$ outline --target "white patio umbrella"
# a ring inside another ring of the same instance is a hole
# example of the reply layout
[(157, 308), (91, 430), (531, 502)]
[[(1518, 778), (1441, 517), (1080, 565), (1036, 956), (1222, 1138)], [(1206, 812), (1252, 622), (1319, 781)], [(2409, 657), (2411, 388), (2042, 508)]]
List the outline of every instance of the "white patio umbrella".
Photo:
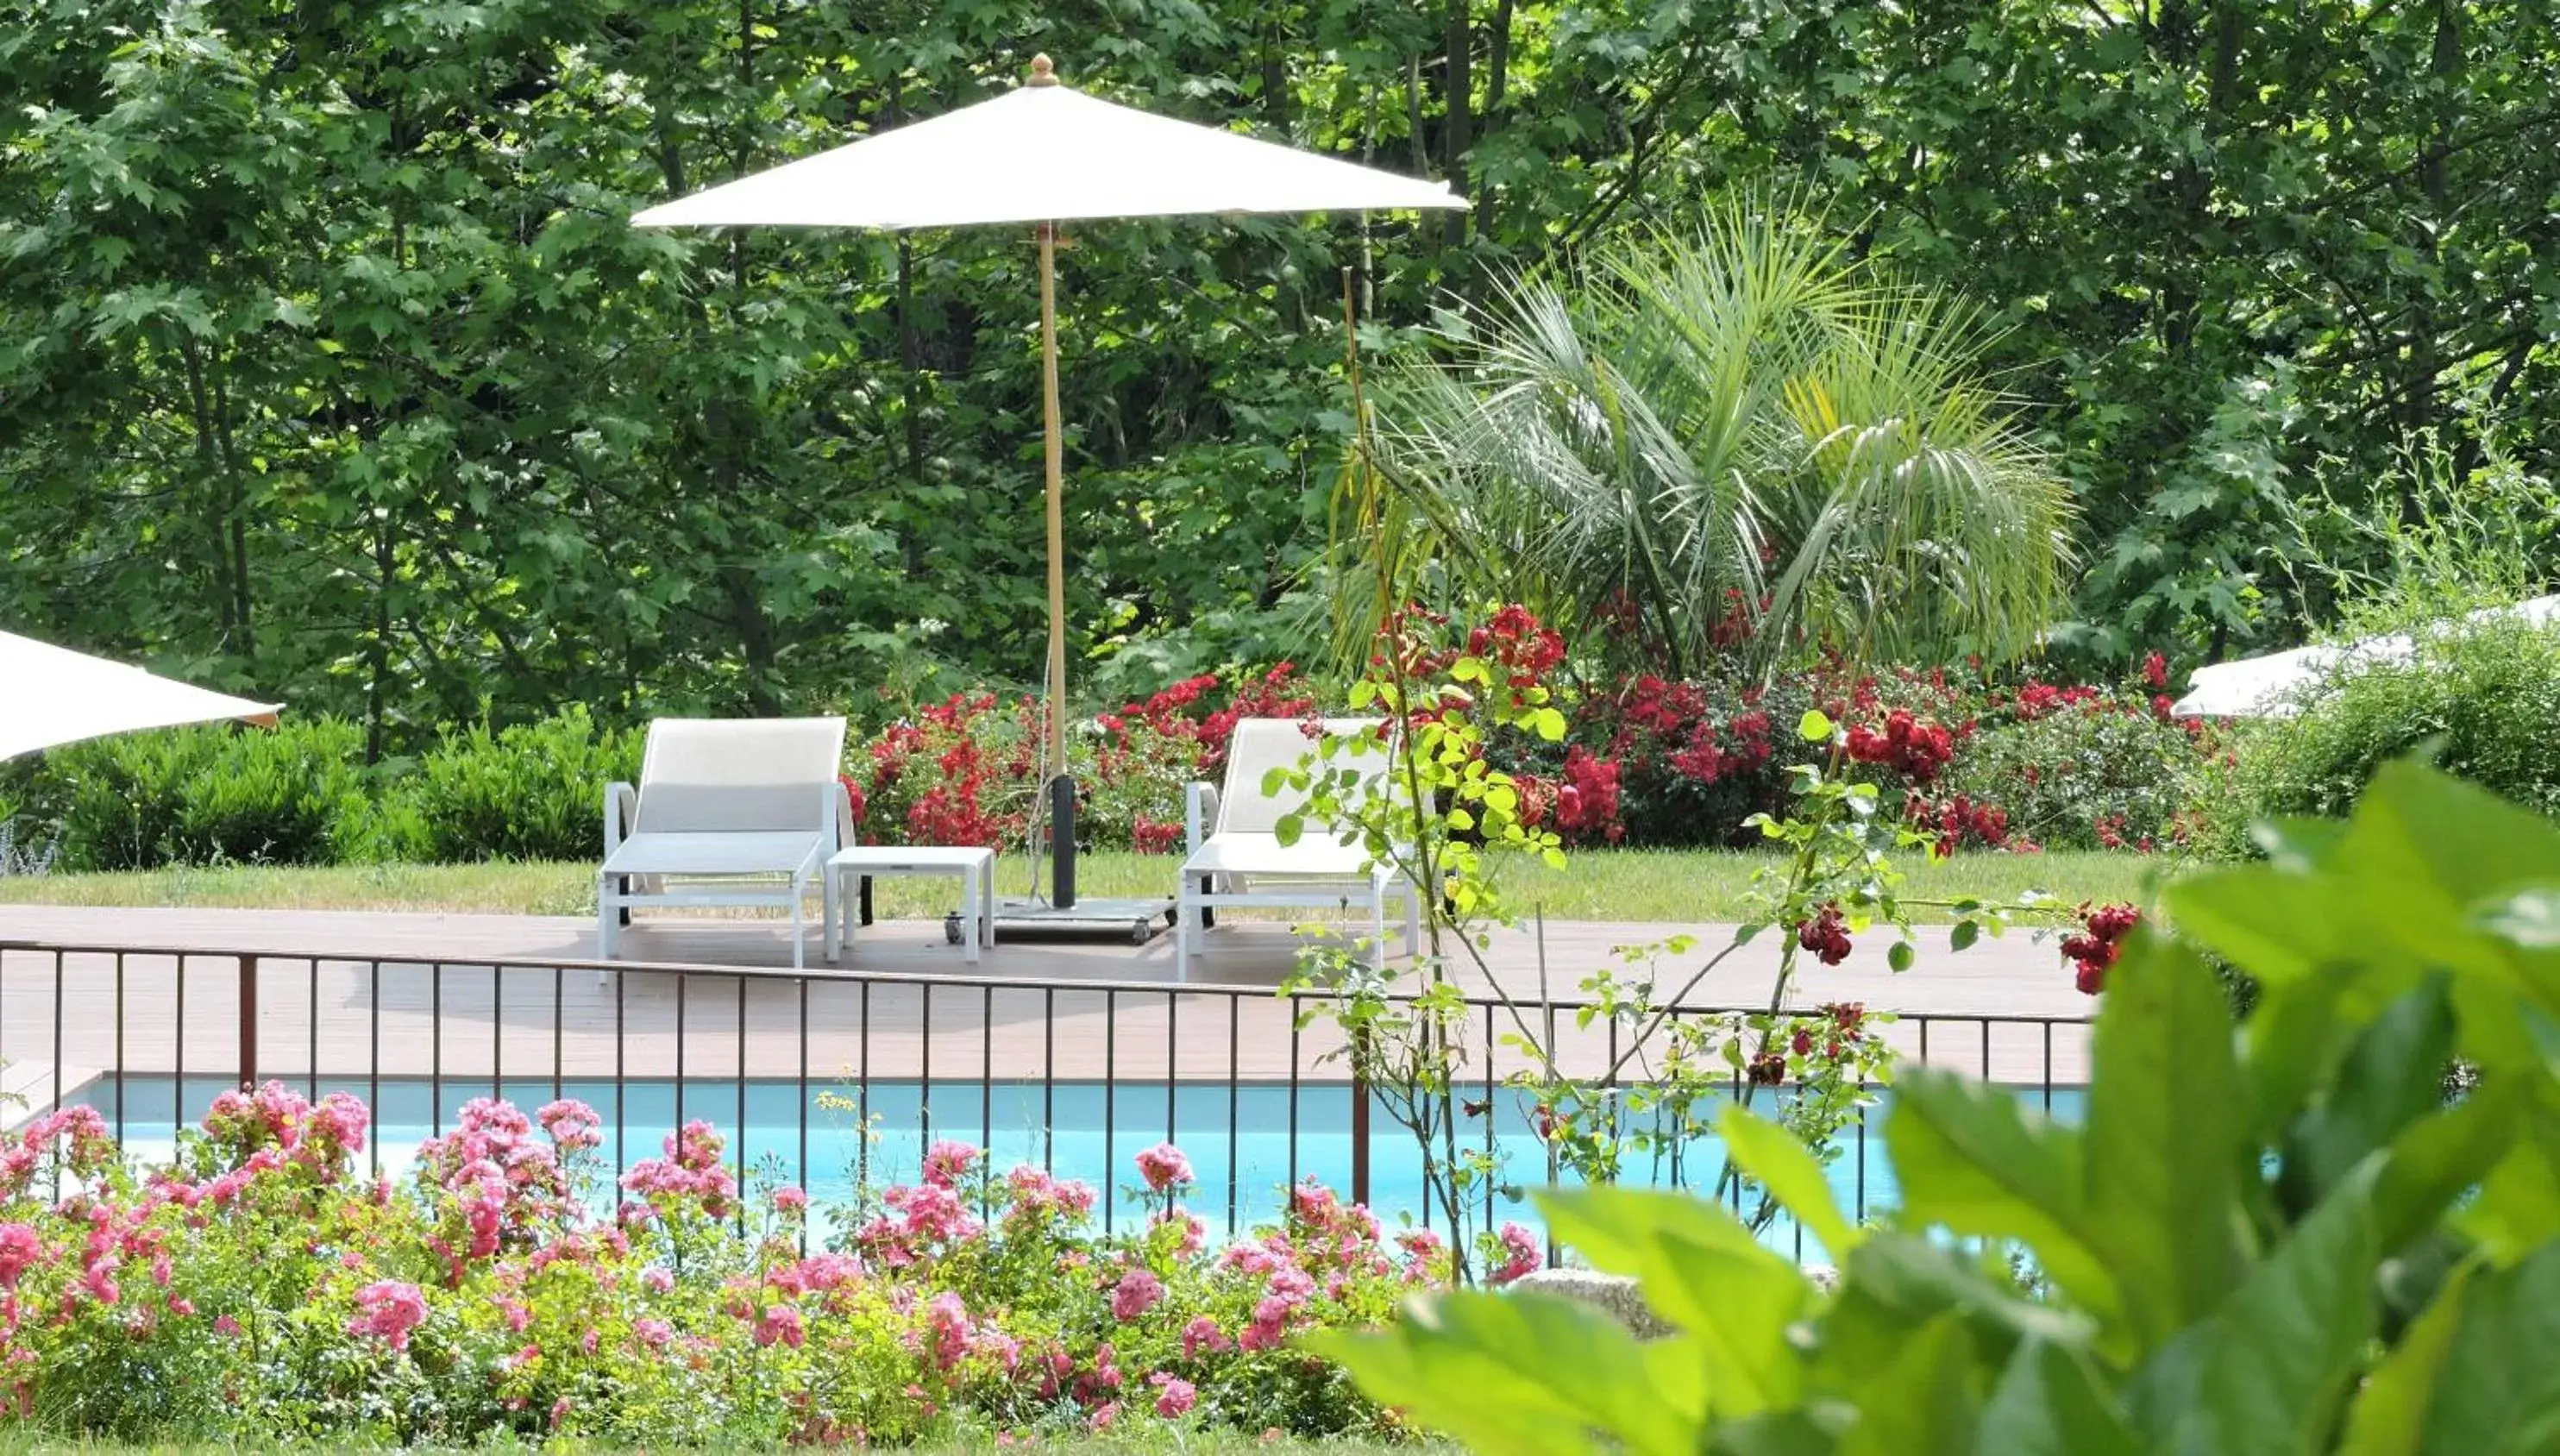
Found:
[[(2407, 662), (2416, 649), (2408, 633), (2371, 636), (2339, 645), (2315, 645), (2197, 668), (2190, 676), (2190, 691), (2171, 707), (2176, 718), (2289, 718), (2299, 713), (2306, 691), (2348, 666)], [(2468, 620), (2479, 621), (2511, 616), (2540, 626), (2560, 622), (2560, 594), (2471, 613)]]
[(1036, 57), (1027, 85), (957, 110), (877, 135), (639, 213), (638, 226), (787, 226), (897, 230), (1001, 224), (1035, 224), (1039, 245), (1046, 475), (1050, 799), (1060, 853), (1056, 903), (1072, 905), (1072, 786), (1065, 783), (1065, 659), (1062, 447), (1058, 401), (1053, 259), (1056, 224), (1068, 221), (1166, 216), (1451, 209), (1470, 205), (1446, 187), (1102, 101), (1057, 83), (1048, 57)]
[(272, 728), (277, 708), (205, 690), (125, 665), (0, 631), (0, 759), (96, 736), (197, 723), (236, 720)]

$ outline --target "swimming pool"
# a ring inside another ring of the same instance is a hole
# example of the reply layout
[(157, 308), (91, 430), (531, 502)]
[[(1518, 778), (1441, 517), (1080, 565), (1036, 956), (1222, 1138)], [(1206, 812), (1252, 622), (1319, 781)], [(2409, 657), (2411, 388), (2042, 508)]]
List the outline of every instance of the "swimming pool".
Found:
[[(560, 1095), (587, 1101), (604, 1118), (605, 1152), (618, 1170), (661, 1154), (661, 1140), (684, 1120), (703, 1118), (730, 1138), (729, 1153), (760, 1186), (800, 1183), (819, 1207), (850, 1205), (861, 1188), (914, 1180), (927, 1141), (946, 1137), (987, 1147), (995, 1170), (1035, 1164), (1101, 1189), (1098, 1213), (1115, 1227), (1143, 1217), (1134, 1154), (1161, 1141), (1175, 1141), (1191, 1157), (1199, 1187), (1187, 1203), (1217, 1238), (1277, 1219), (1288, 1185), (1311, 1176), (1348, 1196), (1353, 1184), (1352, 1091), (1344, 1082), (1288, 1084), (914, 1081), (819, 1086), (792, 1080), (579, 1080), (337, 1079), (291, 1080), (313, 1096), (345, 1090), (374, 1106), (375, 1128), (369, 1154), (384, 1172), (400, 1176), (424, 1138), (453, 1125), (464, 1102), (496, 1092), (530, 1111)], [(172, 1155), (175, 1126), (199, 1122), (228, 1080), (157, 1075), (94, 1079), (64, 1100), (93, 1106), (116, 1127), (129, 1153), (148, 1164)], [(1389, 1225), (1423, 1219), (1421, 1159), (1409, 1136), (1374, 1104), (1370, 1117), (1369, 1203)], [(1890, 1209), (1898, 1195), (1881, 1153), (1880, 1106), (1846, 1136), (1829, 1172), (1836, 1199), (1851, 1215)], [(1515, 1178), (1532, 1185), (1543, 1177), (1543, 1148), (1517, 1107), (1502, 1098), (1489, 1136)], [(1721, 1142), (1710, 1135), (1681, 1149), (1680, 1182), (1710, 1189), (1724, 1166)], [(2020, 1088), (2019, 1095), (2069, 1121), (2081, 1118), (2083, 1093), (2078, 1088)], [(1783, 1217), (1763, 1235), (1769, 1242), (1818, 1259), (1820, 1248)], [(1531, 1205), (1497, 1194), (1488, 1199), (1490, 1217), (1540, 1225)], [(1629, 1182), (1664, 1181), (1671, 1170), (1631, 1159)]]

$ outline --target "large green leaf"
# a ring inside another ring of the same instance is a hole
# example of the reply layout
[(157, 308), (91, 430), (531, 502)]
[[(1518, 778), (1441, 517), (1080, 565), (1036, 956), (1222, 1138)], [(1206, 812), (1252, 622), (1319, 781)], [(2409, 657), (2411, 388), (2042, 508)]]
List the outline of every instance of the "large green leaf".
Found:
[(1685, 1331), (1700, 1352), (1709, 1401), (1720, 1414), (1739, 1415), (1791, 1405), (1802, 1387), (1803, 1359), (1785, 1333), (1811, 1302), (1814, 1289), (1794, 1262), (1760, 1244), (1720, 1204), (1678, 1193), (1649, 1189), (1601, 1188), (1544, 1191), (1535, 1197), (1555, 1236), (1603, 1270), (1637, 1277), (1649, 1305), (1662, 1319)]
[(2476, 1265), (2460, 1271), (2367, 1381), (2353, 1409), (2343, 1450), (2347, 1456), (2530, 1456), (2560, 1449), (2560, 1243), (2551, 1243), (2512, 1268), (2493, 1272)]
[(1860, 1235), (1841, 1214), (1822, 1165), (1792, 1135), (1756, 1116), (1738, 1102), (1727, 1102), (1718, 1129), (1731, 1159), (1754, 1179), (1816, 1238), (1836, 1265), (1849, 1257)]
[(2515, 1141), (2525, 1102), (2511, 1081), (2483, 1082), (2454, 1106), (2405, 1127), (2394, 1139), (2375, 1191), (2377, 1246), (2388, 1254), (2433, 1228), (2453, 1202), (2486, 1177)]
[(1871, 1371), (1853, 1397), (1860, 1417), (1842, 1436), (1839, 1449), (1846, 1456), (1955, 1456), (1974, 1449), (1980, 1398), (1975, 1349), (1964, 1322), (1952, 1313), (1921, 1327), (1888, 1362)]
[(2081, 1143), (2074, 1131), (2029, 1111), (2007, 1090), (1920, 1066), (1902, 1074), (1885, 1128), (1886, 1143), (1901, 1187), (1906, 1218), (1966, 1235), (2019, 1240), (2027, 1246), (2045, 1273), (2083, 1307), (2105, 1319), (2120, 1313), (2123, 1301), (2113, 1275), (2086, 1235)]
[(2219, 1310), (2158, 1351), (2139, 1373), (2127, 1395), (2139, 1427), (2155, 1442), (2188, 1456), (2282, 1456), (2319, 1451), (2327, 1437), (2378, 1318), (2372, 1278), (2377, 1256), (2370, 1199), (2375, 1169), (2370, 1163), (2346, 1182), (2247, 1277)]
[(2249, 1106), (2233, 1049), (2234, 1031), (2226, 998), (2213, 975), (2192, 951), (2144, 936), (2116, 969), (2094, 1036), (2094, 1065), (2085, 1153), (2087, 1183), (2081, 1223), (2089, 1244), (2112, 1271), (2125, 1311), (2145, 1348), (2155, 1347), (2220, 1305), (2244, 1267), (2237, 1190), (2244, 1165)]
[(2067, 1348), (2037, 1338), (2020, 1345), (2010, 1358), (1981, 1415), (1980, 1450), (2000, 1456), (2140, 1456), (2146, 1449), (2110, 1391), (2084, 1358)]
[(2305, 1210), (2320, 1202), (2347, 1174), (2413, 1122), (2442, 1106), (2444, 1073), (2450, 1064), (2455, 1026), (2445, 983), (2440, 976), (2394, 1001), (2352, 1044), (2324, 1093), (2295, 1124), (2286, 1140), (2280, 1187), (2292, 1208)]
[(1880, 1232), (1863, 1241), (1842, 1268), (1842, 1285), (1822, 1319), (1817, 1376), (1825, 1388), (1849, 1391), (1919, 1329), (1951, 1311), (1964, 1317), (1976, 1345), (1988, 1363), (1998, 1365), (2024, 1339), (2087, 1348), (2095, 1333), (2087, 1316), (2017, 1296), (2004, 1269), (1989, 1273), (1935, 1240), (1898, 1232)]
[[(1651, 1359), (1631, 1334), (1604, 1313), (1577, 1302), (1531, 1292), (1511, 1295), (1454, 1292), (1415, 1299), (1403, 1318), (1374, 1333), (1328, 1331), (1307, 1336), (1308, 1348), (1345, 1366), (1367, 1393), (1491, 1456), (1558, 1456), (1615, 1449), (1669, 1456), (1695, 1450), (1705, 1406), (1694, 1361)], [(1600, 1433), (1624, 1446), (1603, 1444)]]

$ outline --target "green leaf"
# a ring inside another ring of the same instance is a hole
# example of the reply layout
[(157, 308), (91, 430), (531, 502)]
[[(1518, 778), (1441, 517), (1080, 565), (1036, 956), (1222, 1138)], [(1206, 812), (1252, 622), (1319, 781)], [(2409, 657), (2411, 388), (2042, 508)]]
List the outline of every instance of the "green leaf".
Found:
[(2123, 1305), (2113, 1275), (2083, 1234), (2082, 1149), (2074, 1132), (2024, 1109), (2014, 1093), (1923, 1065), (1903, 1072), (1885, 1126), (1885, 1140), (1902, 1189), (1906, 1217), (1939, 1224), (1958, 1234), (2020, 1240), (2059, 1287), (2102, 1319), (2115, 1316)]
[(1627, 1451), (1672, 1456), (1694, 1449), (1705, 1406), (1695, 1388), (1682, 1392), (1680, 1366), (1653, 1359), (1617, 1321), (1589, 1306), (1547, 1295), (1453, 1292), (1413, 1300), (1402, 1318), (1376, 1333), (1317, 1332), (1304, 1340), (1311, 1350), (1344, 1366), (1369, 1395), (1492, 1456), (1534, 1456), (1618, 1449), (1594, 1438), (1595, 1431), (1617, 1438)]
[(2192, 952), (2157, 936), (2141, 935), (2111, 974), (2108, 996), (2093, 1036), (2093, 1069), (2085, 1144), (2085, 1238), (2111, 1271), (2143, 1348), (2155, 1347), (2221, 1304), (2244, 1269), (2236, 1207), (2247, 1148), (2247, 1103), (2234, 1051), (2229, 1005), (2215, 977)]
[(1836, 729), (1833, 721), (1820, 710), (1807, 710), (1800, 720), (1799, 734), (1804, 741), (1816, 743), (1828, 743), (1833, 739)]
[(2396, 999), (2355, 1039), (2329, 1084), (2328, 1093), (2299, 1118), (2286, 1139), (2280, 1190), (2297, 1210), (2315, 1206), (2363, 1160), (2395, 1138), (2403, 1128), (2441, 1106), (2444, 1071), (2450, 1063), (2455, 1026), (2444, 978), (2432, 977), (2422, 986)]
[(1895, 940), (1888, 946), (1887, 959), (1890, 970), (1897, 973), (1909, 971), (1916, 960), (1916, 951), (1909, 940)]
[(2524, 1098), (2510, 1082), (2494, 1082), (2479, 1086), (2454, 1106), (2406, 1127), (2395, 1138), (2375, 1191), (2378, 1247), (2388, 1254), (2432, 1229), (2452, 1203), (2486, 1177), (2515, 1142), (2522, 1121)]
[(1978, 941), (1981, 931), (1980, 923), (1971, 919), (1957, 921), (1950, 933), (1950, 946), (1953, 951), (1961, 952), (1969, 948)]
[(2040, 1338), (2022, 1343), (2011, 1356), (1982, 1413), (1979, 1450), (2000, 1456), (2142, 1456), (2147, 1449), (2106, 1387), (2083, 1357), (2064, 1347)]
[(1860, 1417), (1839, 1443), (1843, 1456), (1970, 1456), (1977, 1442), (1973, 1344), (1963, 1320), (1950, 1313), (1927, 1324), (1897, 1350), (1891, 1360), (1869, 1374), (1853, 1391)]
[(2367, 1378), (2351, 1413), (2342, 1452), (2349, 1456), (2539, 1456), (2560, 1447), (2560, 1243), (2546, 1245), (2517, 1266), (2493, 1272), (2474, 1264), (2457, 1273), (2383, 1363)]
[(1864, 1238), (1844, 1263), (1840, 1291), (1823, 1313), (1818, 1377), (1825, 1388), (1850, 1388), (1921, 1327), (1948, 1312), (1961, 1314), (1989, 1363), (2000, 1364), (2022, 1342), (2031, 1338), (2085, 1349), (2095, 1330), (2089, 1318), (2061, 1307), (2020, 1299), (2003, 1268), (1997, 1276), (1929, 1237), (1880, 1231)]
[(1819, 1242), (1835, 1265), (1847, 1258), (1861, 1237), (1840, 1213), (1822, 1165), (1788, 1132), (1760, 1118), (1737, 1102), (1726, 1102), (1717, 1129), (1733, 1162), (1764, 1186), (1770, 1195)]
[(2194, 1456), (2270, 1456), (2274, 1453), (2314, 1452), (2338, 1412), (2378, 1319), (2372, 1277), (2378, 1257), (2369, 1203), (2375, 1165), (2369, 1164), (2352, 1176), (2245, 1280), (2215, 1314), (2159, 1350), (2138, 1374), (2127, 1394), (2138, 1423), (2158, 1443)]
[(1721, 1415), (1739, 1415), (1791, 1405), (1801, 1387), (1801, 1360), (1784, 1333), (1811, 1300), (1812, 1288), (1794, 1262), (1759, 1243), (1721, 1204), (1679, 1193), (1617, 1186), (1576, 1190), (1550, 1189), (1535, 1196), (1554, 1235), (1604, 1271), (1634, 1276), (1655, 1314), (1693, 1337), (1706, 1370), (1708, 1403)]

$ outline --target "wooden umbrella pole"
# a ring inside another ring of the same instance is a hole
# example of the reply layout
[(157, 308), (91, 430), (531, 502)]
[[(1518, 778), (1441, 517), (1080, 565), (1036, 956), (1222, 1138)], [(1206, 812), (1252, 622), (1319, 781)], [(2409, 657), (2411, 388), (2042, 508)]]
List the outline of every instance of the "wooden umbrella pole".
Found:
[(1072, 906), (1074, 809), (1066, 746), (1066, 670), (1062, 509), (1062, 425), (1058, 384), (1054, 270), (1055, 225), (1049, 222), (1039, 229), (1046, 504), (1048, 612), (1049, 760), (1053, 773), (1048, 782), (1054, 875), (1052, 901), (1062, 908)]

